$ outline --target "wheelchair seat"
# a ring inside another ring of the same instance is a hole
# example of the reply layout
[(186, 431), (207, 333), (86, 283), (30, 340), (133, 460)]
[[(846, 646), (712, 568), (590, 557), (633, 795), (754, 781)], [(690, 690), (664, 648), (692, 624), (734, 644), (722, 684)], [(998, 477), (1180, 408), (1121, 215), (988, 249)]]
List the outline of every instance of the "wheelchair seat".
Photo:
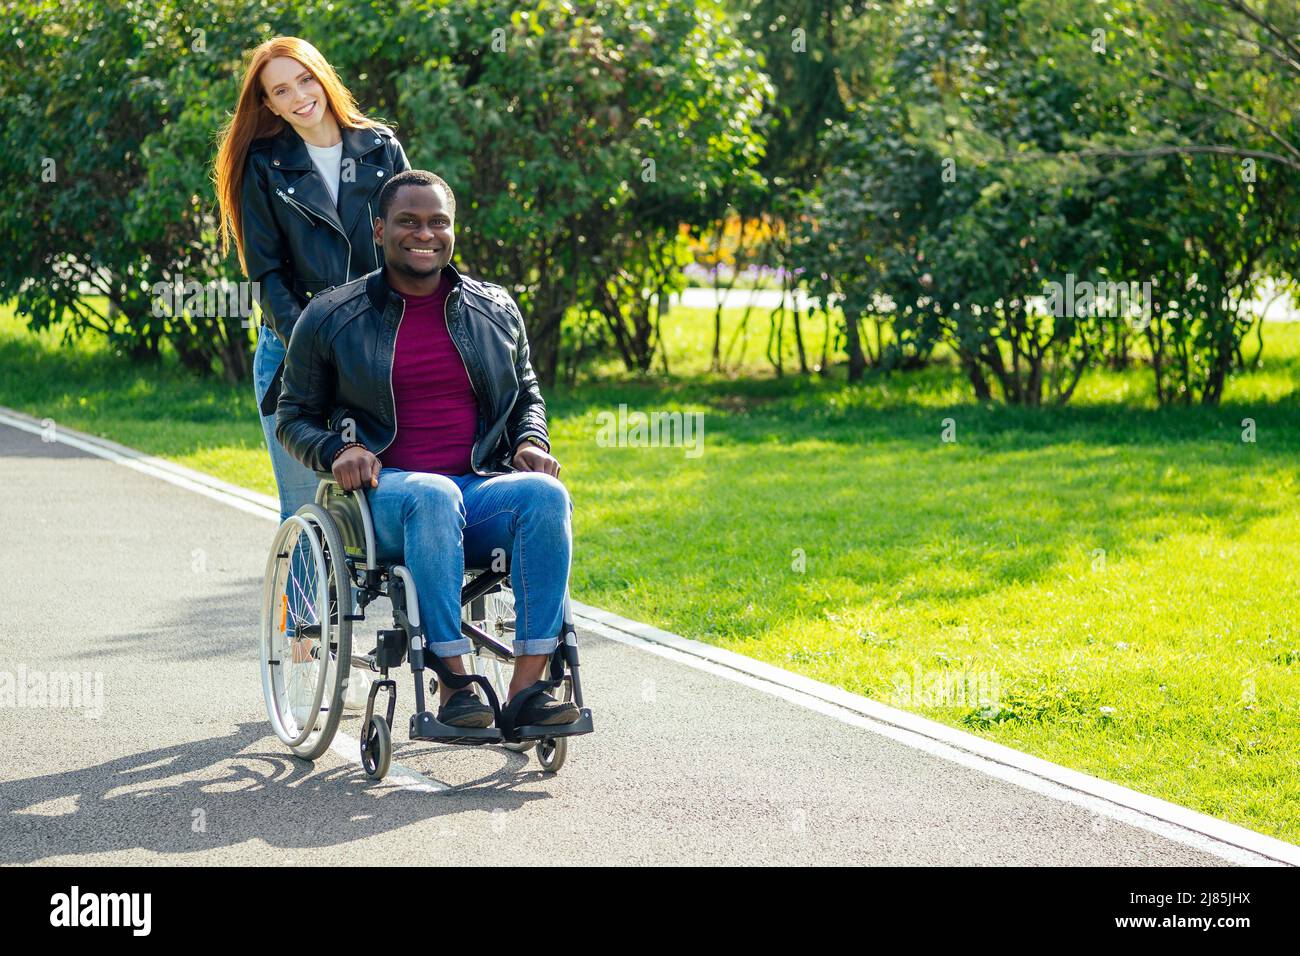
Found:
[[(338, 527), (347, 556), (355, 561), (360, 569), (383, 570), (389, 566), (403, 563), (401, 554), (382, 560), (377, 553), (375, 531), (369, 507), (364, 496), (344, 491), (330, 472), (317, 471), (316, 475), (322, 481), (317, 490), (316, 503), (325, 508)], [(490, 565), (466, 565), (465, 572), (470, 578), (494, 570)], [(510, 570), (508, 561), (505, 571)]]

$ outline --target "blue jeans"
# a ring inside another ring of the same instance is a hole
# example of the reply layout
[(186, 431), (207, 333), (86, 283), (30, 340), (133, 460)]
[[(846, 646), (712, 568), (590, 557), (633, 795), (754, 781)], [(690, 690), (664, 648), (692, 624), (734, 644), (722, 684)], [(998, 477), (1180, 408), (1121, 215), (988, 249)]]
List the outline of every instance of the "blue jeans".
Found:
[(558, 645), (572, 552), (572, 499), (559, 479), (538, 472), (519, 472), (487, 477), (471, 474), (448, 476), (382, 467), (377, 488), (367, 488), (379, 560), (402, 561), (412, 574), (418, 594), (418, 609), (430, 651), (443, 658), (469, 653), (472, 643), (461, 634), (460, 597), (465, 567), (491, 567), (495, 558), (509, 558), (517, 626), (513, 649), (515, 656), (551, 653)]
[[(280, 502), (282, 520), (295, 513), (302, 505), (314, 501), (319, 480), (314, 472), (292, 457), (276, 438), (276, 423), (275, 414), (260, 416), (265, 439), (269, 450)], [(259, 330), (253, 366), (255, 394), (259, 408), (273, 378), (285, 355), (285, 346), (270, 328), (264, 325)]]

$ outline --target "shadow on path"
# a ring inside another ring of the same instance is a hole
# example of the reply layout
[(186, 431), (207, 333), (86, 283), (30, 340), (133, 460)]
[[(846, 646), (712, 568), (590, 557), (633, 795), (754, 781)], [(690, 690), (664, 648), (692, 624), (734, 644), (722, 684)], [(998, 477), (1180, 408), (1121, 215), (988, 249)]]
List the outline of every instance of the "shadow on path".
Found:
[[(451, 819), (461, 812), (510, 811), (550, 795), (514, 789), (543, 775), (540, 770), (527, 771), (529, 756), (491, 748), (476, 748), (501, 760), (495, 770), (438, 793), (418, 792), (390, 782), (371, 783), (357, 765), (339, 766), (335, 756), (315, 765), (296, 759), (267, 737), (265, 722), (241, 724), (232, 734), (159, 748), (70, 771), (0, 783), (0, 810), (5, 836), (0, 842), (0, 864), (24, 864), (62, 856), (141, 849), (165, 853), (201, 853), (259, 838), (277, 849), (318, 848), (348, 843), (433, 818)], [(398, 745), (396, 758), (403, 762), (449, 748), (412, 744)], [(436, 835), (451, 835), (444, 826)]]

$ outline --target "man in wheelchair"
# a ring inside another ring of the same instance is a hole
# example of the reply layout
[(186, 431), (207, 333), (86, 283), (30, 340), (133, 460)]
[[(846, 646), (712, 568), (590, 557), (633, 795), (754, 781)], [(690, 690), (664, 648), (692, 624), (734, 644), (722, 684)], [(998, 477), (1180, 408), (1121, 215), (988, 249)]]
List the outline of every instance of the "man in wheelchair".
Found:
[[(330, 471), (344, 490), (365, 489), (372, 515), (379, 560), (402, 560), (414, 578), (427, 646), (455, 674), (466, 674), (463, 657), (472, 647), (461, 631), (460, 597), (465, 567), (510, 564), (516, 604), (515, 664), (508, 699), (540, 681), (560, 634), (572, 551), (571, 498), (558, 477), (561, 465), (550, 453), (545, 406), (529, 357), (529, 347), (520, 310), (506, 289), (462, 274), (452, 266), (456, 201), (448, 184), (430, 172), (410, 169), (391, 178), (379, 193), (373, 239), (385, 252), (382, 268), (315, 296), (292, 327), (277, 412), (277, 437), (292, 455), (316, 471)], [(456, 691), (442, 681), (437, 721), (456, 727), (489, 727), (495, 714), (470, 686)], [(515, 723), (555, 726), (574, 722), (581, 716), (576, 705), (537, 691), (521, 695)]]

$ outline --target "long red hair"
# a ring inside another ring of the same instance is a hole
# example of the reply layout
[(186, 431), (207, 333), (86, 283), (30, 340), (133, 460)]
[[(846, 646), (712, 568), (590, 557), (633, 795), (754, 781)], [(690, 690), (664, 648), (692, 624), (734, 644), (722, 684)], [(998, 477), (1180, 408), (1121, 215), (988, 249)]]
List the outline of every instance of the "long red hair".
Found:
[(222, 256), (228, 254), (232, 237), (237, 250), (241, 269), (247, 274), (244, 251), (241, 205), (245, 162), (250, 145), (256, 139), (279, 134), (287, 122), (264, 107), (261, 74), (267, 63), (279, 56), (290, 57), (300, 62), (321, 84), (330, 110), (341, 128), (365, 128), (375, 124), (358, 109), (356, 100), (318, 49), (309, 42), (297, 37), (277, 36), (261, 44), (251, 52), (235, 111), (221, 132), (212, 175), (220, 211), (219, 232)]

